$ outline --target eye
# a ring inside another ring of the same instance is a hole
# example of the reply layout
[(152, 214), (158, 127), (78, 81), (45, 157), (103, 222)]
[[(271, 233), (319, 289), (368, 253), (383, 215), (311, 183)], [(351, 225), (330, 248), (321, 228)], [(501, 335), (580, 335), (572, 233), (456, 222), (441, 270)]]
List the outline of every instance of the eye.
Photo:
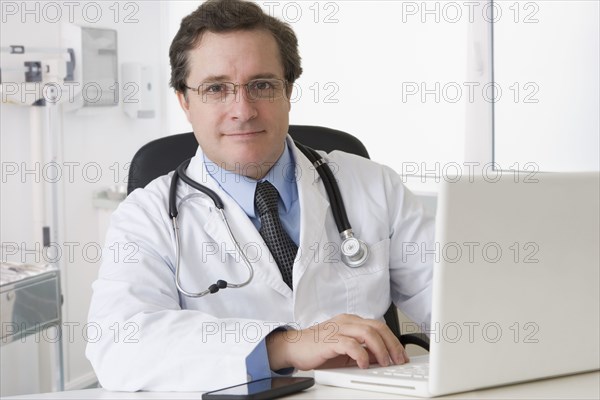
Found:
[(261, 90), (266, 90), (273, 89), (274, 85), (272, 81), (266, 80), (258, 80), (251, 82), (251, 85), (250, 85), (252, 89)]
[(205, 84), (203, 85), (204, 89), (204, 93), (211, 94), (213, 94), (222, 93), (226, 91), (226, 85), (223, 83), (211, 83), (209, 84)]

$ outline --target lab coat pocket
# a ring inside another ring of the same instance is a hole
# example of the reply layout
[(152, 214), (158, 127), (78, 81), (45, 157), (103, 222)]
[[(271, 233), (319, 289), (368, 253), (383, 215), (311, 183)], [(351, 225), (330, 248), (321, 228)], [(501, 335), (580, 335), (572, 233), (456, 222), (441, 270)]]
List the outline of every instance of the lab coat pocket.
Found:
[(363, 266), (355, 268), (351, 268), (341, 264), (341, 274), (346, 286), (348, 295), (347, 302), (349, 313), (356, 314), (362, 317), (378, 319), (383, 315), (389, 306), (390, 302), (390, 278), (389, 269), (390, 239), (387, 238), (370, 246), (370, 253), (366, 262)]
[(362, 266), (354, 268), (349, 267), (342, 263), (342, 275), (346, 278), (352, 278), (375, 273), (384, 269), (387, 270), (389, 265), (389, 257), (390, 251), (389, 247), (391, 239), (387, 238), (369, 246), (369, 255), (366, 261)]

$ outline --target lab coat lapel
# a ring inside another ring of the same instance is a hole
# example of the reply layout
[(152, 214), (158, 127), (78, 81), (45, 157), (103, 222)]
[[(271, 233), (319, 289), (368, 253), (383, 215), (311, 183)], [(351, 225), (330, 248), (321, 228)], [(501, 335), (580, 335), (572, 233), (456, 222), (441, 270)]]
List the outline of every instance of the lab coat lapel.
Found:
[[(255, 226), (236, 201), (227, 194), (209, 174), (205, 168), (202, 151), (199, 149), (188, 168), (188, 176), (216, 192), (223, 202), (226, 217), (234, 236), (237, 240), (241, 249), (245, 252), (254, 270), (254, 281), (261, 281), (284, 296), (291, 298), (292, 292), (282, 279), (281, 274), (267, 247)], [(225, 223), (213, 206), (204, 226), (204, 231), (214, 242), (227, 244), (224, 248), (233, 250), (235, 245), (228, 234)], [(243, 259), (235, 251), (227, 253), (227, 258), (231, 264), (236, 262), (244, 263)]]
[(326, 228), (324, 222), (330, 205), (320, 178), (317, 172), (310, 162), (297, 148), (293, 143), (288, 142), (289, 145), (293, 146), (295, 159), (297, 166), (297, 178), (301, 220), (300, 223), (300, 255), (296, 259), (294, 266), (294, 289), (297, 288), (306, 270), (310, 264), (314, 262), (314, 256), (315, 246), (321, 245)]

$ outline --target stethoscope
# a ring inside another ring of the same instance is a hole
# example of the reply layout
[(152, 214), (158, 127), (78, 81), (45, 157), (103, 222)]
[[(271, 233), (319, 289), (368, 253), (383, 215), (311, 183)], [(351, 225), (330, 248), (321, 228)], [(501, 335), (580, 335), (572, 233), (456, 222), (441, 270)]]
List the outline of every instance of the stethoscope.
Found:
[[(221, 289), (230, 288), (241, 288), (249, 284), (253, 278), (254, 272), (252, 265), (248, 259), (235, 238), (225, 215), (223, 202), (215, 192), (190, 178), (185, 171), (192, 159), (188, 159), (179, 165), (172, 177), (169, 192), (169, 212), (175, 237), (176, 257), (176, 285), (179, 292), (188, 297), (200, 297), (217, 292)], [(234, 244), (236, 251), (241, 257), (249, 272), (248, 278), (242, 283), (229, 283), (223, 280), (219, 280), (202, 292), (189, 292), (183, 289), (180, 280), (180, 254), (181, 249), (178, 222), (178, 211), (176, 203), (176, 195), (178, 179), (208, 196), (213, 202), (226, 227), (230, 238)], [(296, 145), (314, 166), (322, 180), (332, 207), (333, 216), (342, 240), (341, 248), (342, 260), (348, 267), (355, 268), (362, 266), (368, 258), (369, 252), (367, 244), (354, 236), (337, 183), (330, 168), (320, 155), (314, 150), (295, 141)]]

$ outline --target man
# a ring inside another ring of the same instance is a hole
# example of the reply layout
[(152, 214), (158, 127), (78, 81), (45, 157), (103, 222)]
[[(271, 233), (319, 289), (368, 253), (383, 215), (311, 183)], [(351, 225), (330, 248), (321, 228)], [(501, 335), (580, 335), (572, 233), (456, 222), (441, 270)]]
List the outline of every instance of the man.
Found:
[[(355, 232), (369, 247), (369, 257), (362, 267), (350, 268), (342, 262), (339, 252), (340, 239), (323, 184), (309, 162), (287, 135), (292, 85), (301, 73), (296, 37), (289, 26), (263, 13), (258, 6), (247, 1), (208, 1), (184, 19), (170, 49), (172, 73), (171, 84), (201, 146), (187, 168), (187, 176), (214, 191), (222, 199), (226, 216), (242, 254), (236, 249), (210, 199), (181, 181), (178, 186), (181, 286), (184, 291), (199, 292), (220, 278), (236, 283), (249, 279), (243, 256), (249, 259), (255, 274), (250, 283), (240, 288), (230, 288), (202, 297), (190, 297), (177, 292), (175, 238), (168, 212), (170, 176), (163, 176), (131, 194), (113, 215), (106, 246), (136, 244), (135, 262), (105, 258), (95, 283), (89, 320), (102, 328), (102, 337), (87, 347), (87, 354), (104, 388), (116, 390), (196, 391), (209, 390), (300, 369), (356, 364), (365, 369), (372, 362), (384, 365), (405, 363), (409, 357), (381, 318), (392, 300), (418, 323), (429, 324), (431, 264), (402, 254), (402, 243), (432, 243), (432, 221), (424, 217), (423, 208), (403, 186), (400, 177), (390, 169), (354, 155), (334, 151), (325, 160), (339, 168), (335, 176)], [(262, 212), (264, 190), (277, 200), (275, 215)], [(285, 245), (271, 243), (266, 227), (275, 224)], [(278, 246), (286, 247), (283, 257)]]

